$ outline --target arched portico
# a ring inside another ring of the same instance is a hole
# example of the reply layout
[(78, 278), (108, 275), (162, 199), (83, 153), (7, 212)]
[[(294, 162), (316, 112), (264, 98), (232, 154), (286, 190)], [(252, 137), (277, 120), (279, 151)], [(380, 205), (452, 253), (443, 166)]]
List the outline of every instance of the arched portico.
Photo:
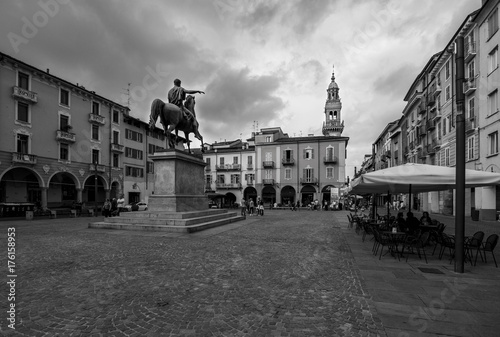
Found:
[[(106, 191), (108, 187), (106, 180), (102, 176), (98, 175), (91, 175), (86, 178), (84, 185), (82, 196), (82, 202), (87, 203), (87, 206), (93, 205), (97, 202), (98, 205), (103, 204), (106, 198)], [(97, 184), (97, 194), (95, 187)]]
[(47, 205), (49, 208), (54, 207), (69, 207), (75, 202), (81, 201), (79, 199), (79, 195), (78, 191), (82, 189), (79, 180), (72, 173), (68, 172), (56, 172), (49, 178), (48, 183), (48, 189), (46, 190), (47, 196)]
[(45, 186), (43, 179), (36, 171), (28, 167), (13, 167), (4, 171), (0, 177), (0, 202), (9, 202), (20, 203), (27, 202), (36, 204), (42, 206), (46, 206), (46, 200), (43, 200), (44, 194), (42, 193)]
[(284, 186), (281, 190), (281, 203), (282, 205), (286, 205), (295, 203), (296, 193), (295, 188), (291, 187), (293, 186), (286, 185), (288, 186)]
[(329, 204), (333, 201), (331, 197), (331, 191), (336, 187), (332, 185), (328, 185), (324, 187), (323, 188), (321, 192), (321, 202), (323, 206), (324, 204), (325, 201)]
[(232, 207), (235, 202), (236, 202), (236, 198), (235, 194), (229, 192), (225, 194), (225, 198), (224, 199), (225, 205), (224, 207), (228, 208)]
[(305, 185), (301, 190), (301, 201), (302, 205), (306, 205), (314, 201), (316, 192), (317, 192), (315, 188), (314, 187), (310, 185)]
[(247, 202), (250, 198), (254, 200), (254, 203), (257, 199), (257, 192), (255, 188), (250, 186), (250, 187), (245, 188), (244, 193), (243, 191), (244, 198)]
[(272, 204), (274, 204), (276, 201), (276, 191), (274, 187), (272, 186), (265, 186), (262, 190), (262, 199), (265, 205)]

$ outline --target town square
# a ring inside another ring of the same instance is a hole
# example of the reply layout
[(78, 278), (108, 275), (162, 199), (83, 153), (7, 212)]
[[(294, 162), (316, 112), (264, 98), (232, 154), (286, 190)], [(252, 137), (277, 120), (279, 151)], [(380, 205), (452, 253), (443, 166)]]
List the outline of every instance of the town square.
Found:
[(3, 272), (0, 335), (11, 336), (497, 336), (500, 325), (498, 249), (500, 219), (499, 86), (498, 56), (500, 0), (386, 1), (224, 0), (152, 1), (22, 0), (0, 3), (0, 238), (4, 252), (0, 257)]

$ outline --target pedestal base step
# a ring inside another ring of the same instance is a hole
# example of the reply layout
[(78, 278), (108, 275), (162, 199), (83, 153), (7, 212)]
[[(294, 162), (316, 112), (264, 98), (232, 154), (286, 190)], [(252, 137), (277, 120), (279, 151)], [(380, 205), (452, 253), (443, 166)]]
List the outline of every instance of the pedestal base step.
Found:
[(88, 228), (109, 229), (127, 230), (148, 231), (163, 231), (180, 233), (178, 232), (190, 233), (227, 224), (245, 219), (246, 218), (236, 213), (226, 213), (229, 215), (223, 218), (214, 219), (210, 217), (204, 221), (193, 224), (186, 223), (185, 225), (170, 225), (154, 223), (138, 223), (120, 222), (121, 217), (113, 218), (113, 222), (99, 222), (89, 223)]

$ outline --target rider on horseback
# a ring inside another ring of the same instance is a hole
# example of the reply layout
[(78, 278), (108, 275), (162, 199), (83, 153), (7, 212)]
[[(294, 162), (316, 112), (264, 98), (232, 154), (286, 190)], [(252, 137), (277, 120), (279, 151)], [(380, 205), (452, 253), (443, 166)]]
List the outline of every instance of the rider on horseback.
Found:
[(183, 103), (186, 98), (186, 94), (194, 94), (199, 93), (204, 94), (204, 91), (194, 90), (187, 90), (181, 87), (181, 80), (175, 78), (173, 88), (169, 90), (168, 95), (168, 101), (173, 104), (179, 107), (181, 111), (187, 120), (192, 120), (190, 119), (196, 120), (196, 116), (187, 109), (184, 108)]

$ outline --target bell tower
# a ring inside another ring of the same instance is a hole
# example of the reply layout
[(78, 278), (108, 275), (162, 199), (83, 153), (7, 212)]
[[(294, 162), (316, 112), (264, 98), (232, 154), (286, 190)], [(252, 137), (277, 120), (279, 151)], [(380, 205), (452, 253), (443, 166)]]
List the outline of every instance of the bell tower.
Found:
[(341, 136), (344, 128), (344, 123), (341, 119), (341, 112), (342, 104), (339, 95), (339, 88), (336, 82), (335, 83), (334, 69), (332, 69), (332, 73), (331, 82), (328, 87), (327, 92), (327, 98), (324, 111), (325, 119), (322, 131), (324, 136)]

